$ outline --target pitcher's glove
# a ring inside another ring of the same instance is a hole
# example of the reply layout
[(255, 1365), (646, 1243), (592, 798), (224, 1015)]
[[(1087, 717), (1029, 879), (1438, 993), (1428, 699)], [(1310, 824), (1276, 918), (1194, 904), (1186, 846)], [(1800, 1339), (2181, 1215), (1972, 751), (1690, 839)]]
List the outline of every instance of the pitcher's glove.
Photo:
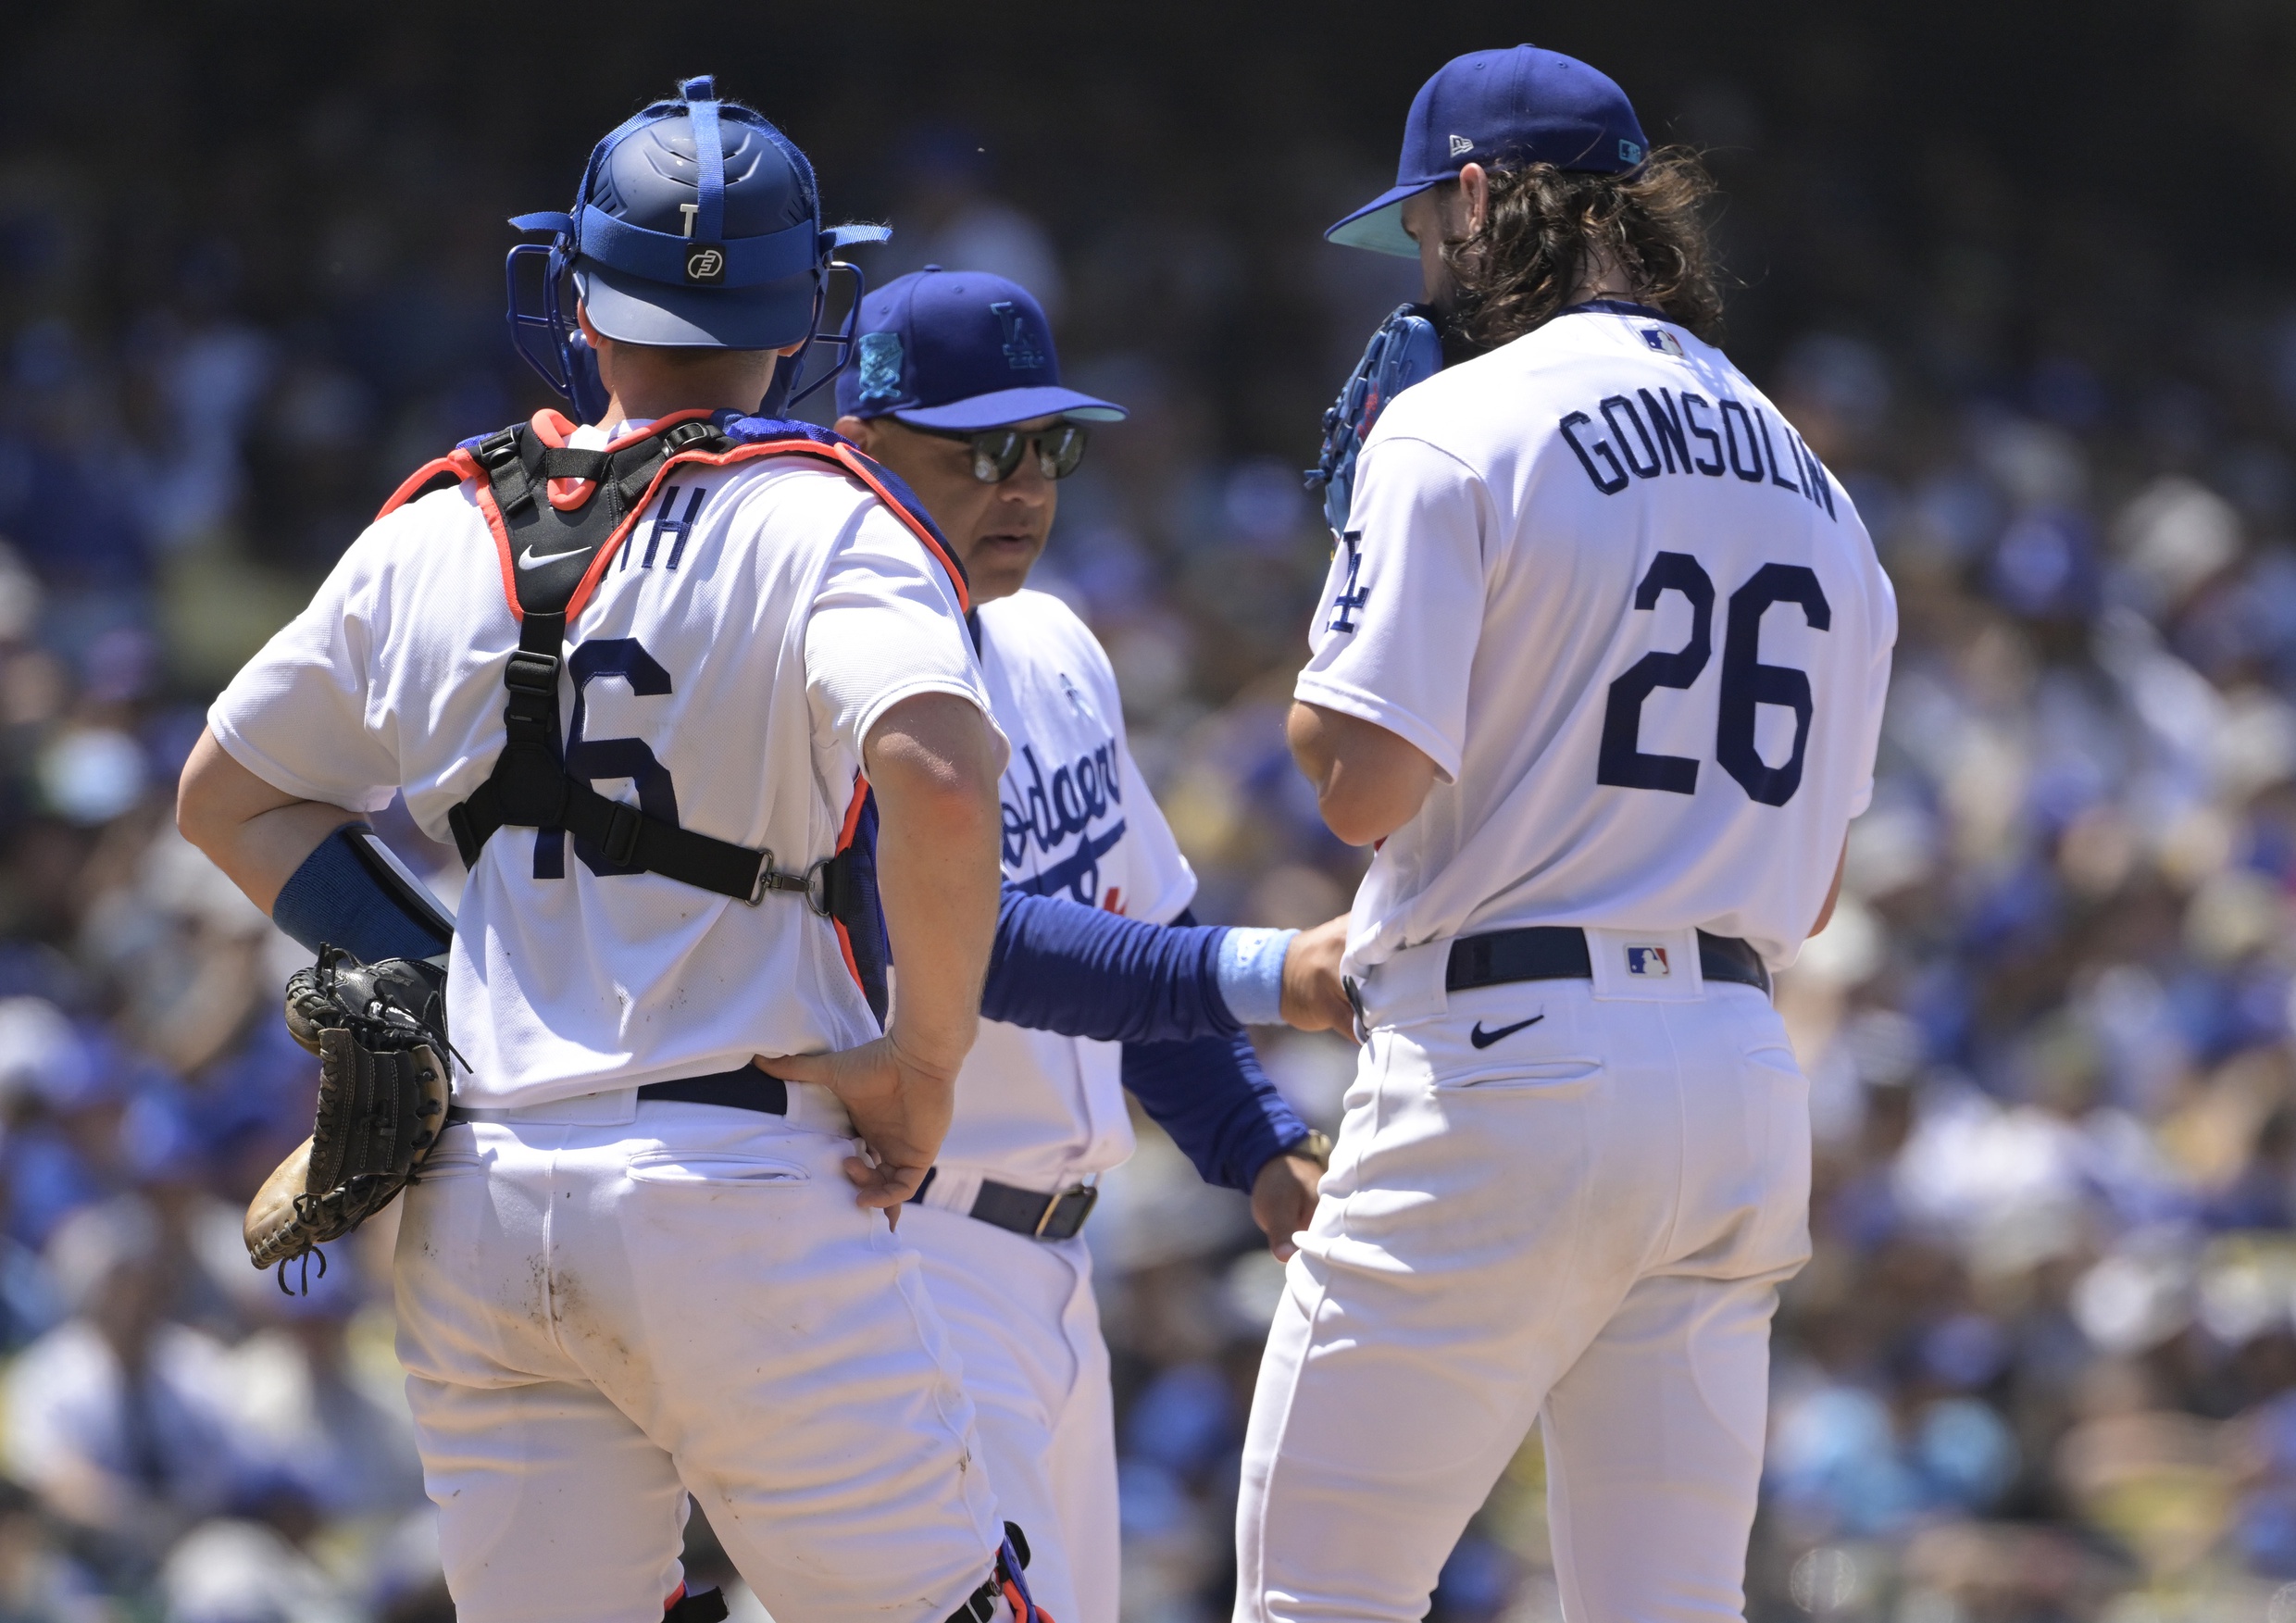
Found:
[(1317, 467), (1306, 471), (1308, 490), (1322, 489), (1326, 518), (1337, 543), (1354, 544), (1349, 531), (1353, 482), (1359, 453), (1381, 413), (1397, 394), (1429, 377), (1444, 365), (1437, 312), (1426, 306), (1407, 303), (1391, 312), (1374, 335), (1334, 404), (1325, 412), (1322, 424), (1324, 438)]
[(318, 963), (291, 976), (285, 993), (285, 1021), (292, 1036), (320, 1059), (321, 1074), (314, 1132), (264, 1183), (248, 1209), (243, 1233), (252, 1264), (259, 1269), (283, 1266), (350, 1232), (395, 1197), (427, 1157), (445, 1123), (451, 1077), (444, 1010), (445, 969), (437, 960), (386, 959), (368, 966), (341, 949), (322, 948)]

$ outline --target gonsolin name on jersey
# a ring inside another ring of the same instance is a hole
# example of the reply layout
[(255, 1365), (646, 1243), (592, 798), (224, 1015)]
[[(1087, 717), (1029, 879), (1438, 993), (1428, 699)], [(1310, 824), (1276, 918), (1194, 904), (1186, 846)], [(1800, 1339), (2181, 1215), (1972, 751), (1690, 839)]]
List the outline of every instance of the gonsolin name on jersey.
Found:
[(1765, 483), (1805, 497), (1838, 523), (1830, 477), (1792, 428), (1762, 407), (1728, 398), (1713, 403), (1694, 391), (1639, 388), (1631, 397), (1621, 393), (1603, 398), (1592, 414), (1576, 410), (1559, 418), (1558, 429), (1595, 487), (1607, 496), (1620, 493), (1632, 481), (1673, 474), (1737, 479), (1749, 483)]

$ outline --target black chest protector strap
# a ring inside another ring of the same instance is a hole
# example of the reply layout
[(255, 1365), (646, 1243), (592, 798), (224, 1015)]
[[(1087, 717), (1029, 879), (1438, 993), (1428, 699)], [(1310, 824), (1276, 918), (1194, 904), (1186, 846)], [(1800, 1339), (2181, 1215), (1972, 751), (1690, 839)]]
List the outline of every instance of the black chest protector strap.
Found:
[[(570, 831), (624, 869), (640, 869), (756, 905), (769, 891), (802, 894), (825, 917), (831, 911), (832, 865), (825, 860), (803, 874), (780, 870), (770, 850), (755, 850), (688, 830), (605, 795), (565, 771), (559, 703), (569, 603), (650, 488), (664, 461), (684, 450), (723, 451), (733, 443), (707, 420), (690, 419), (611, 452), (545, 446), (529, 425), (517, 425), (481, 442), (474, 450), (507, 539), (512, 568), (505, 570), (521, 618), (519, 643), (505, 668), (506, 743), (488, 780), (448, 815), (463, 863), (473, 867), (485, 842), (502, 826)], [(546, 498), (549, 480), (594, 481), (588, 500), (563, 510)]]

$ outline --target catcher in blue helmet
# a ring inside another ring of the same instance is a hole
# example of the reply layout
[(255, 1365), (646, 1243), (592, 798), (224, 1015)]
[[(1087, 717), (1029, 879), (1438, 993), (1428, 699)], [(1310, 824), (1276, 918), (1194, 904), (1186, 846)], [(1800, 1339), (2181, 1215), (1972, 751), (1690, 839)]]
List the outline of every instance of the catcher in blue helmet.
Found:
[[(326, 1081), (312, 1138), (249, 1212), (249, 1255), (261, 1266), (308, 1255), (397, 1198), (397, 1339), (455, 1612), (468, 1623), (700, 1623), (727, 1614), (716, 1594), (687, 1594), (679, 1557), (690, 1495), (702, 1502), (740, 1573), (777, 1617), (823, 1623), (1033, 1617), (1019, 1547), (997, 1512), (950, 1343), (889, 1220), (922, 1183), (946, 1131), (998, 915), (1002, 740), (966, 622), (967, 584), (934, 526), (885, 471), (835, 435), (760, 414), (814, 338), (840, 232), (822, 229), (814, 170), (783, 133), (697, 78), (615, 129), (592, 153), (569, 210), (517, 221), (551, 238), (513, 253), (513, 328), (522, 352), (571, 400), (588, 345), (598, 386), (573, 418), (553, 409), (455, 446), (414, 471), (312, 599), (217, 699), (180, 790), (182, 830), (318, 961), (293, 982), (290, 1028), (320, 1055)], [(394, 865), (363, 820), (397, 795), (430, 838), (455, 842), (470, 875), (452, 915)]]

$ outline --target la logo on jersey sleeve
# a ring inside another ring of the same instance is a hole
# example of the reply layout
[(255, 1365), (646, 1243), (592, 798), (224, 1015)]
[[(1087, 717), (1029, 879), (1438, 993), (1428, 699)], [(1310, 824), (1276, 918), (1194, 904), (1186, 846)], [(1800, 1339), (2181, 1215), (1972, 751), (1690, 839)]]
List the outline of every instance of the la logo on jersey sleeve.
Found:
[(1360, 530), (1343, 534), (1342, 543), (1347, 550), (1347, 572), (1343, 585), (1333, 600), (1334, 614), (1326, 628), (1332, 631), (1350, 635), (1359, 628), (1358, 617), (1369, 600), (1370, 587), (1360, 584), (1362, 556)]

